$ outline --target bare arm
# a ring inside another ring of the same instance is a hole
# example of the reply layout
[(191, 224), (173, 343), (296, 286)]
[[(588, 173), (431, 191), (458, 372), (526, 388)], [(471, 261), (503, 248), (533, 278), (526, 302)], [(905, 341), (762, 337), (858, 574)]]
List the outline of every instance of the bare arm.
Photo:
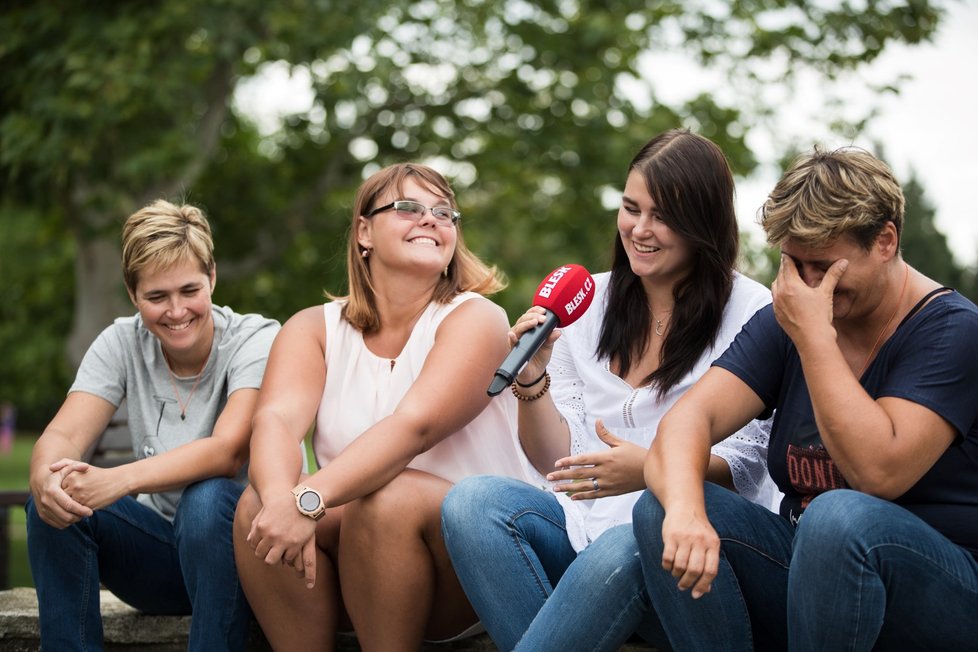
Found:
[(775, 316), (796, 346), (810, 394), (820, 436), (827, 450), (851, 487), (889, 500), (902, 495), (920, 479), (953, 442), (956, 432), (952, 425), (928, 408), (904, 399), (886, 397), (875, 400), (864, 390), (839, 347), (831, 320), (833, 290), (848, 266), (845, 260), (836, 261), (825, 274), (819, 287), (811, 288), (802, 281), (792, 261), (783, 255), (781, 267), (773, 288)]
[(73, 497), (94, 509), (102, 508), (124, 496), (139, 493), (154, 493), (179, 488), (200, 480), (213, 477), (234, 477), (247, 459), (252, 416), (259, 390), (250, 388), (233, 391), (216, 422), (212, 435), (195, 440), (163, 453), (112, 468), (89, 467), (81, 473), (72, 474), (64, 479), (63, 488)]
[(322, 397), (326, 375), (325, 358), (325, 329), (323, 306), (319, 305), (304, 309), (288, 320), (276, 338), (270, 353), (254, 418), (254, 430), (251, 443), (250, 479), (265, 505), (276, 499), (288, 504), (295, 510), (290, 491), (298, 482), (302, 468), (301, 444), (312, 425)]
[(315, 539), (316, 523), (299, 513), (290, 490), (298, 484), (302, 471), (302, 442), (314, 419), (322, 397), (326, 377), (325, 352), (325, 327), (323, 307), (319, 305), (302, 310), (285, 323), (274, 342), (269, 356), (254, 418), (249, 473), (252, 485), (260, 497), (262, 508), (253, 520), (247, 541), (257, 556), (269, 564), (277, 564), (285, 558), (294, 569), (302, 569), (307, 587), (315, 586), (316, 570)]
[(498, 307), (485, 299), (471, 299), (456, 308), (439, 326), (433, 346), (418, 377), (391, 415), (376, 423), (353, 442), (324, 469), (313, 475), (307, 483), (321, 491), (327, 505), (343, 504), (378, 489), (403, 471), (414, 458), (465, 426), (485, 408), (490, 400), (485, 391), (500, 361), (508, 351), (505, 317)]
[(30, 487), (39, 514), (44, 521), (55, 527), (63, 528), (91, 514), (93, 509), (82, 501), (74, 499), (62, 489), (62, 482), (70, 473), (89, 466), (80, 462), (84, 453), (97, 439), (108, 424), (116, 409), (111, 403), (94, 395), (82, 392), (71, 392), (52, 421), (45, 429), (33, 448), (30, 467)]
[[(488, 405), (486, 390), (497, 365), (507, 352), (506, 327), (502, 313), (488, 300), (471, 299), (457, 308), (442, 322), (421, 373), (392, 414), (370, 427), (325, 468), (310, 476), (305, 483), (320, 491), (327, 505), (341, 505), (376, 490), (398, 475), (417, 456), (469, 423)], [(302, 465), (298, 445), (313, 422), (321, 400), (327, 371), (324, 363), (325, 333), (321, 305), (302, 311), (287, 322), (273, 345), (257, 410), (252, 445), (251, 479), (266, 506), (272, 501), (292, 502), (290, 491), (298, 481)], [(293, 502), (289, 509), (296, 512)]]
[[(518, 401), (518, 430), (521, 444), (530, 462), (542, 475), (552, 471), (557, 460), (568, 455), (570, 444), (570, 431), (567, 423), (555, 405), (551, 393), (547, 392), (541, 398), (531, 401)], [(554, 344), (560, 335), (560, 330), (555, 330), (540, 349), (527, 363), (517, 378), (517, 382), (525, 384), (541, 379), (529, 387), (518, 387), (519, 394), (532, 397), (544, 389), (545, 379), (541, 378), (551, 359)], [(521, 335), (545, 320), (544, 308), (535, 307), (530, 309), (519, 318), (509, 333), (509, 345), (515, 345)]]
[[(496, 306), (485, 299), (470, 299), (454, 310), (441, 324), (421, 372), (393, 413), (366, 430), (325, 468), (306, 478), (303, 483), (319, 491), (327, 507), (341, 505), (377, 490), (403, 471), (413, 458), (465, 426), (485, 408), (490, 400), (485, 391), (507, 349), (505, 318)], [(248, 543), (266, 563), (275, 564), (284, 558), (298, 568), (304, 565), (307, 586), (313, 587), (316, 571), (312, 547), (316, 524), (298, 512), (290, 491), (298, 481), (302, 463), (298, 446), (313, 420), (321, 401), (327, 371), (324, 360), (326, 334), (321, 306), (300, 312), (285, 325), (273, 346), (257, 411), (252, 446), (251, 478), (263, 505), (248, 534)]]
[(647, 484), (665, 509), (663, 567), (677, 577), (679, 589), (692, 589), (693, 598), (708, 592), (717, 571), (719, 556), (719, 540), (706, 516), (703, 487), (711, 462), (710, 447), (741, 428), (763, 410), (764, 406), (759, 397), (742, 381), (729, 371), (713, 366), (676, 404), (663, 418), (646, 460), (644, 473)]

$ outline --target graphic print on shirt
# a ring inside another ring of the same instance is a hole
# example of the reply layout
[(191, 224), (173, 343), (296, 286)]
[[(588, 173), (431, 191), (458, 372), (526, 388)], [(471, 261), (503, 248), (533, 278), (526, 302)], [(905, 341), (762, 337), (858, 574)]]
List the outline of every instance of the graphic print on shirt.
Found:
[(825, 448), (819, 443), (806, 447), (789, 444), (787, 448), (786, 459), (787, 473), (793, 489), (801, 496), (801, 509), (804, 510), (813, 499), (819, 494), (832, 489), (847, 488), (847, 484), (843, 476)]

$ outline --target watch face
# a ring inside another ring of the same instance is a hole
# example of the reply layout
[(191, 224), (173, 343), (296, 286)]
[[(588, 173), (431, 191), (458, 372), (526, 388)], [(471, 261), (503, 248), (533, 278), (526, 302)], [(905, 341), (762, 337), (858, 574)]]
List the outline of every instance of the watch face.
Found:
[(299, 504), (302, 509), (308, 512), (312, 512), (320, 507), (320, 498), (314, 491), (303, 491), (299, 497)]

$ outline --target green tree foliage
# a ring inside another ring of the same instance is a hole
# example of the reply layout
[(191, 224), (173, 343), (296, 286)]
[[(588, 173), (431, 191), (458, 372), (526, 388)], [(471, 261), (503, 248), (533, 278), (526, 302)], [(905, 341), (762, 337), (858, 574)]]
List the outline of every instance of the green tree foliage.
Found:
[(935, 209), (926, 197), (924, 189), (914, 171), (908, 181), (904, 183), (903, 189), (906, 202), (904, 227), (901, 242), (902, 253), (907, 262), (926, 275), (949, 287), (953, 287), (972, 300), (976, 300), (973, 271), (963, 268), (956, 262), (948, 245), (946, 236), (940, 232), (935, 223)]
[[(508, 273), (513, 284), (499, 299), (512, 312), (520, 309), (540, 277), (558, 263), (575, 261), (597, 270), (607, 265), (614, 224), (614, 195), (636, 148), (662, 129), (685, 124), (719, 143), (740, 175), (756, 165), (745, 138), (774, 108), (760, 104), (762, 84), (787, 83), (798, 69), (812, 69), (828, 78), (872, 60), (891, 42), (916, 43), (931, 38), (940, 17), (939, 2), (871, 3), (856, 8), (845, 2), (796, 3), (785, 0), (731, 0), (725, 3), (636, 0), (421, 0), (417, 2), (365, 0), (244, 0), (89, 3), (10, 0), (0, 12), (0, 212), (28, 233), (5, 248), (3, 292), (30, 304), (14, 309), (0, 301), (0, 347), (6, 352), (0, 390), (42, 423), (62, 394), (71, 365), (110, 318), (129, 312), (118, 269), (118, 231), (122, 218), (153, 198), (188, 199), (205, 207), (213, 221), (218, 247), (218, 301), (281, 318), (320, 299), (322, 290), (344, 291), (342, 251), (354, 188), (379, 165), (407, 159), (429, 160), (450, 175), (459, 194), (467, 244)], [(269, 134), (255, 125), (232, 100), (235, 87), (274, 61), (311, 78), (312, 105)], [(649, 53), (684, 52), (730, 80), (730, 93), (673, 103), (640, 72)], [(56, 365), (50, 356), (68, 334), (72, 362)], [(22, 390), (28, 381), (37, 384), (36, 396)], [(18, 346), (39, 353), (8, 354)]]
[(7, 400), (17, 403), (20, 423), (30, 419), (29, 408), (39, 406), (55, 408), (53, 404), (63, 399), (68, 375), (72, 371), (64, 352), (64, 337), (71, 324), (73, 243), (54, 227), (55, 221), (35, 210), (25, 207), (14, 210), (0, 204), (0, 243), (4, 252), (0, 255), (0, 347), (0, 404)]

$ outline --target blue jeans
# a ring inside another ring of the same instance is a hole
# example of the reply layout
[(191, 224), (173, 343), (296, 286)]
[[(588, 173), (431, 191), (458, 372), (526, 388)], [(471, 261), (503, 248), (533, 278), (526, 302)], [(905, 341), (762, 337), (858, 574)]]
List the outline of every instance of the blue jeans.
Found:
[(99, 582), (128, 604), (148, 614), (192, 614), (189, 650), (244, 650), (247, 644), (250, 610), (237, 578), (232, 545), (232, 524), (235, 506), (244, 487), (228, 478), (213, 478), (188, 486), (183, 493), (173, 523), (129, 496), (64, 529), (55, 528), (42, 521), (31, 498), (26, 505), (29, 560), (38, 595), (42, 647), (46, 650), (101, 650), (103, 646), (99, 598)]
[(811, 502), (800, 521), (794, 541), (794, 553), (789, 575), (788, 624), (791, 650), (860, 650), (881, 649), (906, 650), (964, 650), (978, 647), (978, 564), (972, 555), (907, 510), (891, 502), (849, 490), (837, 490), (820, 495)]
[(651, 492), (645, 491), (633, 511), (633, 525), (643, 567), (648, 595), (673, 648), (687, 652), (734, 650), (784, 650), (787, 646), (787, 619), (786, 610), (788, 571), (794, 529), (787, 520), (717, 485), (706, 483), (704, 487), (707, 516), (721, 540), (719, 568), (710, 592), (695, 600), (688, 592), (677, 589), (677, 579), (662, 567), (662, 525), (665, 514), (661, 505)]
[(514, 479), (488, 476), (478, 476), (465, 479), (451, 489), (442, 505), (442, 531), (453, 565), (466, 593), (494, 642), (502, 650), (616, 650), (635, 632), (661, 647), (666, 640), (654, 614), (649, 610), (634, 538), (628, 525), (609, 529), (578, 555), (566, 536), (564, 511), (552, 494)]

